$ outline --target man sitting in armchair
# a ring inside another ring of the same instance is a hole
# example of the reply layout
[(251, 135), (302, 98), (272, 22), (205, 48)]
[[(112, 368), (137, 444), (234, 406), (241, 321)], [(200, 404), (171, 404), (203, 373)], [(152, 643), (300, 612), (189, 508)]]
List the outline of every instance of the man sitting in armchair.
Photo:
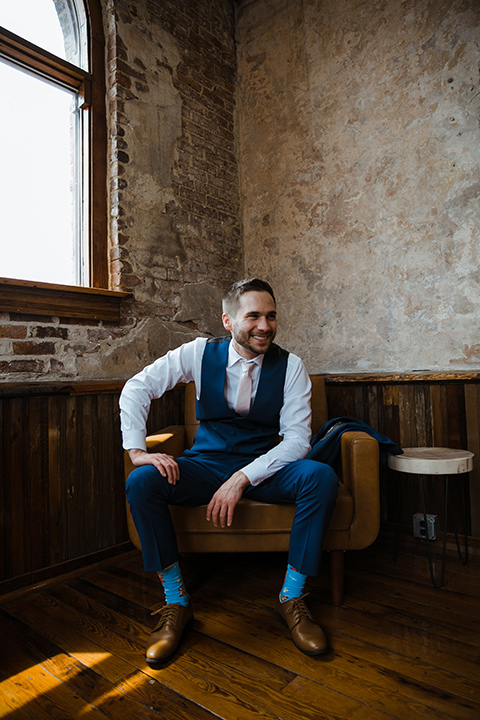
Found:
[[(236, 505), (242, 496), (266, 503), (291, 503), (296, 505), (290, 540), (288, 564), (278, 601), (278, 616), (289, 627), (295, 647), (310, 656), (327, 652), (327, 641), (323, 630), (313, 621), (302, 596), (307, 576), (317, 574), (321, 559), (323, 538), (330, 521), (337, 497), (337, 477), (330, 466), (305, 458), (310, 448), (310, 379), (300, 358), (274, 344), (277, 320), (274, 292), (267, 282), (255, 278), (236, 282), (224, 297), (222, 321), (230, 336), (210, 339), (198, 338), (166, 354), (129, 380), (123, 389), (120, 400), (123, 443), (135, 468), (127, 480), (127, 497), (141, 543), (145, 570), (158, 573), (164, 589), (166, 603), (146, 649), (146, 661), (155, 666), (174, 655), (183, 633), (193, 620), (192, 602), (185, 589), (179, 565), (175, 531), (167, 505), (207, 505), (206, 518), (216, 526), (231, 526)], [(195, 381), (199, 426), (193, 447), (175, 459), (167, 454), (146, 452), (146, 423), (151, 402), (179, 383)]]

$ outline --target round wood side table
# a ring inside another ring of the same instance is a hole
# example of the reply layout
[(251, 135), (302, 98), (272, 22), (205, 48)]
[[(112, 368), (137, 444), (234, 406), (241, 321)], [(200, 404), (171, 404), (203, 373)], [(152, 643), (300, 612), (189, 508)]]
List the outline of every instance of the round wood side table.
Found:
[[(468, 551), (466, 521), (466, 515), (467, 501), (465, 495), (465, 485), (463, 474), (472, 471), (474, 454), (468, 451), (439, 447), (411, 447), (404, 449), (404, 453), (400, 455), (389, 454), (387, 460), (388, 466), (395, 471), (408, 474), (415, 474), (420, 476), (420, 485), (425, 528), (425, 536), (431, 581), (434, 587), (441, 587), (444, 582), (446, 554), (447, 522), (449, 509), (455, 533), (457, 549), (461, 562), (465, 565), (468, 560)], [(443, 533), (442, 564), (440, 582), (436, 582), (432, 561), (425, 500), (424, 475), (432, 476), (437, 475), (445, 476), (445, 503)], [(465, 553), (462, 557), (457, 530), (449, 493), (449, 479), (462, 474), (462, 502), (464, 521), (464, 543)], [(398, 558), (398, 552), (403, 505), (404, 483), (400, 482), (397, 497), (397, 507), (395, 523), (394, 552), (394, 559)]]

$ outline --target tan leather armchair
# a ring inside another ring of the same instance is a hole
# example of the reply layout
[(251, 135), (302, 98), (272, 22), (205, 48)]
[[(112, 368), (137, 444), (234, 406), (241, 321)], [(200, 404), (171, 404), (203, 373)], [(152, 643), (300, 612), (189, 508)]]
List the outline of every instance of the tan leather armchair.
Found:
[[(337, 502), (332, 519), (324, 540), (324, 550), (329, 551), (332, 599), (335, 606), (343, 603), (343, 553), (347, 550), (364, 549), (377, 538), (380, 523), (379, 480), (379, 450), (377, 441), (365, 432), (343, 432), (341, 443), (341, 454), (336, 471), (340, 480)], [(215, 526), (205, 520), (206, 507), (170, 507), (176, 530), (179, 552), (184, 553), (213, 552), (250, 552), (287, 551), (295, 506), (266, 504), (243, 498), (236, 507), (232, 527), (223, 529)], [(185, 387), (185, 426), (168, 426), (146, 439), (148, 452), (164, 452), (178, 458), (186, 448), (192, 446), (198, 424), (195, 413), (195, 388), (192, 382)], [(328, 419), (324, 378), (312, 376), (312, 433), (316, 433)], [(142, 548), (127, 502), (127, 516), (130, 538), (137, 549)], [(133, 467), (127, 452), (125, 452), (125, 477), (127, 478)]]

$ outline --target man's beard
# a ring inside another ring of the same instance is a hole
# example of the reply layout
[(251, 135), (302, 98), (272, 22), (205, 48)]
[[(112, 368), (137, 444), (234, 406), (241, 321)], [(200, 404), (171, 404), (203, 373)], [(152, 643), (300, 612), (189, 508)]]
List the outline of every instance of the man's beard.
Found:
[[(265, 354), (270, 347), (275, 337), (275, 333), (248, 333), (232, 329), (232, 336), (238, 345), (247, 349), (254, 354)], [(256, 341), (254, 335), (263, 338), (268, 338), (269, 342), (260, 344)]]

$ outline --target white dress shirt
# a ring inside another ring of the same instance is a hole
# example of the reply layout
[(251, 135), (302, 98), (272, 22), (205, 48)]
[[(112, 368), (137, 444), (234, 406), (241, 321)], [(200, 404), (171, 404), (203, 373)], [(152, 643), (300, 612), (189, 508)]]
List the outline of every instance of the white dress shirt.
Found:
[[(173, 388), (177, 383), (194, 381), (198, 399), (201, 391), (201, 365), (207, 338), (198, 338), (167, 353), (125, 383), (120, 399), (121, 423), (124, 449), (146, 449), (146, 425), (151, 401), (162, 396), (166, 391)], [(257, 485), (290, 462), (304, 458), (310, 449), (311, 425), (311, 408), (310, 404), (311, 382), (302, 361), (295, 355), (289, 352), (284, 387), (284, 401), (280, 414), (279, 435), (284, 439), (278, 445), (246, 466), (242, 469), (252, 485)], [(230, 342), (226, 370), (225, 393), (227, 403), (231, 410), (235, 408), (243, 359)], [(259, 355), (249, 361), (255, 365), (252, 374), (252, 402), (256, 394), (264, 355)]]

